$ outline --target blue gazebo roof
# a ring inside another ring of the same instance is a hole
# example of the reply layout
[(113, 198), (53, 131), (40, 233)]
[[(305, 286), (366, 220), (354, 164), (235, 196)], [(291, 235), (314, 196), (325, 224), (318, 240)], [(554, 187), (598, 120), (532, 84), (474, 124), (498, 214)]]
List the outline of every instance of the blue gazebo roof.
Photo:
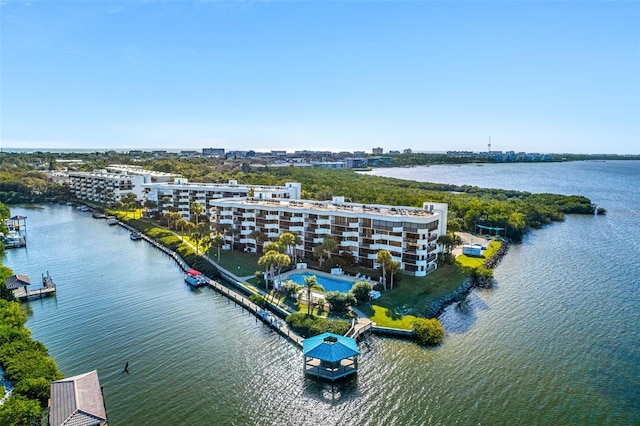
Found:
[[(303, 350), (304, 356), (307, 356), (318, 359), (322, 361), (335, 362), (360, 354), (355, 339), (331, 333), (325, 333), (303, 340)], [(333, 338), (337, 340), (333, 342), (324, 339)]]

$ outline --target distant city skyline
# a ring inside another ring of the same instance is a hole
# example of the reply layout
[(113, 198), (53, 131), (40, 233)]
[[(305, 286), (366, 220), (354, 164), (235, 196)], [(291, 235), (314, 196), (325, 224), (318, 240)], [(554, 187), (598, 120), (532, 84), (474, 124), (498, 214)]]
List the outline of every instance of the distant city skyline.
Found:
[(230, 150), (311, 150), (371, 152), (372, 148), (413, 152), (486, 151), (490, 138), (492, 150), (550, 153), (640, 154), (640, 3), (620, 1), (561, 2), (539, 1), (525, 2), (347, 1), (325, 2), (145, 1), (109, 2), (16, 1), (0, 1), (0, 148), (121, 150), (132, 149), (199, 150), (210, 147)]

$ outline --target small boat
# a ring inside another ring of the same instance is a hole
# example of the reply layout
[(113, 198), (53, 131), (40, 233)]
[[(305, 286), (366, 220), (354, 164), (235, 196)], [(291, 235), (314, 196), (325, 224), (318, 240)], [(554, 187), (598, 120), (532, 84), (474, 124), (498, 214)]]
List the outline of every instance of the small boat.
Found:
[(107, 219), (107, 224), (110, 226), (117, 225), (118, 221), (117, 220), (114, 216), (109, 216)]
[(200, 272), (193, 269), (191, 269), (186, 271), (184, 279), (186, 283), (193, 287), (198, 287), (204, 285), (208, 283), (209, 279)]
[(94, 212), (93, 214), (92, 212), (92, 217), (98, 219), (106, 219), (107, 217), (107, 215), (103, 213), (98, 212)]
[(26, 241), (24, 237), (23, 237), (15, 231), (11, 231), (6, 235), (0, 233), (0, 240), (6, 248), (17, 248), (26, 246)]
[(139, 240), (143, 238), (141, 234), (137, 231), (134, 231), (130, 232), (130, 239), (133, 240)]

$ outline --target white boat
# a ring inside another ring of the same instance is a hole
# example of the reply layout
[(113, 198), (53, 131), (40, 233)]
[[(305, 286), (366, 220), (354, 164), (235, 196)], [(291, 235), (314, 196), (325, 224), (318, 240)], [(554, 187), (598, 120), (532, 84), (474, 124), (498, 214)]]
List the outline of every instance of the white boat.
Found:
[(134, 231), (130, 232), (130, 239), (133, 240), (139, 240), (143, 238), (141, 234), (137, 231)]
[(110, 226), (117, 225), (118, 221), (117, 220), (114, 216), (109, 216), (107, 220), (107, 224)]
[(6, 236), (0, 233), (0, 240), (6, 248), (15, 248), (22, 247), (26, 246), (26, 241), (24, 237), (23, 237), (15, 231), (10, 231)]

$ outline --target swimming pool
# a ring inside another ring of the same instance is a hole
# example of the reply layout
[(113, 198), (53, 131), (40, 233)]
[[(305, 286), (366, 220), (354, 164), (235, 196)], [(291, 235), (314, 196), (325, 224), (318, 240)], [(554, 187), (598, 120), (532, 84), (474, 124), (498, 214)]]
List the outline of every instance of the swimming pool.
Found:
[(305, 285), (304, 278), (305, 276), (309, 276), (316, 275), (317, 281), (324, 289), (326, 291), (337, 291), (346, 293), (350, 291), (354, 283), (349, 281), (341, 280), (327, 277), (316, 274), (307, 272), (303, 273), (299, 273), (291, 274), (284, 280), (292, 280), (298, 284)]

